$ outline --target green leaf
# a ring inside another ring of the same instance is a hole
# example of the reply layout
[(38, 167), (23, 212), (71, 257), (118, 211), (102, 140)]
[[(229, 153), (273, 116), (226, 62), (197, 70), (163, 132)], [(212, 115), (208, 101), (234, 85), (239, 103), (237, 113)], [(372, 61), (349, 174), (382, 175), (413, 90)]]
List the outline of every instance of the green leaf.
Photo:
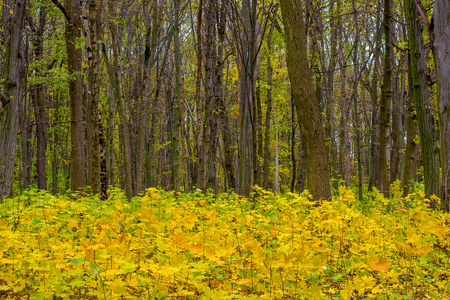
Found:
[(269, 218), (273, 221), (278, 221), (278, 214), (276, 212), (272, 212), (269, 214)]
[(90, 270), (92, 275), (95, 276), (100, 272), (100, 268), (96, 263), (92, 262), (90, 264)]
[(74, 259), (73, 259), (71, 263), (73, 264), (77, 264), (81, 262), (85, 262), (85, 259), (83, 258), (76, 258)]

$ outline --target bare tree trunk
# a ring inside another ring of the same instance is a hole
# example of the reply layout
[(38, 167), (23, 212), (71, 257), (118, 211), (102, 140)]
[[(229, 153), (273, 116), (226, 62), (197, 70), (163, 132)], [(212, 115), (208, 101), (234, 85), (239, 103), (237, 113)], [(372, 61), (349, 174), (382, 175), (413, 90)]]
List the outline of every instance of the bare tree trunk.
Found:
[(328, 156), (321, 119), (321, 115), (318, 104), (315, 100), (312, 81), (311, 72), (309, 68), (306, 44), (305, 26), (303, 16), (302, 8), (297, 1), (290, 0), (282, 0), (280, 3), (285, 28), (287, 55), (287, 63), (292, 93), (296, 105), (302, 138), (302, 142), (305, 146), (306, 162), (306, 174), (308, 187), (315, 200), (326, 199), (330, 198), (331, 194)]
[(379, 150), (379, 146), (378, 142), (379, 138), (379, 131), (378, 104), (378, 75), (380, 51), (381, 47), (381, 42), (382, 36), (380, 22), (380, 8), (381, 4), (378, 4), (377, 13), (377, 18), (376, 27), (377, 29), (375, 46), (374, 53), (374, 66), (371, 87), (372, 112), (370, 134), (370, 141), (369, 164), (369, 179), (368, 190), (371, 191), (374, 186), (379, 186), (378, 182), (379, 164), (378, 154)]
[(403, 182), (403, 195), (406, 197), (413, 190), (413, 186), (412, 181), (414, 179), (416, 159), (415, 157), (416, 151), (416, 144), (415, 139), (417, 132), (416, 115), (414, 107), (414, 91), (413, 82), (411, 74), (411, 61), (408, 54), (408, 93), (406, 115), (407, 113), (406, 123), (407, 139), (406, 143)]
[(105, 48), (103, 48), (103, 54), (105, 59), (108, 76), (112, 88), (114, 100), (116, 102), (120, 120), (119, 128), (121, 133), (121, 137), (120, 141), (123, 149), (124, 163), (123, 161), (124, 169), (124, 187), (127, 198), (130, 199), (134, 194), (132, 180), (132, 167), (131, 144), (129, 122), (127, 114), (125, 101), (121, 84), (120, 56), (120, 49), (117, 24), (113, 21), (117, 16), (116, 6), (114, 4), (111, 0), (108, 4), (109, 13), (111, 17), (108, 23), (108, 26), (111, 34), (113, 58), (112, 64), (110, 64)]
[(356, 150), (357, 154), (358, 174), (358, 191), (359, 201), (362, 201), (362, 180), (363, 176), (362, 171), (361, 150), (359, 113), (358, 106), (358, 95), (359, 69), (359, 60), (358, 56), (359, 46), (359, 37), (360, 39), (358, 17), (355, 2), (355, 0), (353, 0), (352, 3), (353, 12), (355, 20), (355, 33), (354, 55), (353, 59), (354, 69), (354, 83), (352, 99), (353, 97), (356, 131)]
[(146, 138), (148, 130), (150, 100), (152, 92), (151, 81), (151, 76), (156, 59), (155, 55), (159, 37), (162, 18), (161, 9), (158, 5), (157, 1), (153, 0), (149, 9), (149, 1), (145, 0), (143, 5), (144, 17), (144, 22), (146, 29), (144, 59), (144, 74), (143, 78), (144, 94), (141, 98), (140, 108), (138, 112), (138, 128), (137, 133), (138, 143), (136, 159), (136, 194), (141, 193), (143, 190), (142, 186), (143, 182), (144, 168), (147, 140)]
[(65, 41), (67, 54), (68, 72), (70, 76), (69, 83), (70, 106), (71, 116), (71, 141), (72, 155), (71, 153), (72, 163), (71, 175), (72, 181), (72, 190), (77, 191), (81, 191), (85, 185), (85, 163), (84, 140), (82, 89), (82, 81), (81, 72), (82, 58), (81, 49), (76, 47), (77, 41), (81, 36), (81, 11), (79, 5), (79, 1), (75, 0), (65, 0), (65, 5), (63, 6), (56, 0), (51, 1), (59, 8), (66, 18), (65, 35)]
[(436, 0), (434, 6), (433, 17), (434, 25), (432, 34), (433, 38), (433, 47), (435, 59), (438, 78), (438, 92), (440, 135), (442, 172), (441, 203), (441, 209), (445, 211), (450, 211), (450, 17), (450, 2), (447, 0)]
[[(88, 66), (87, 113), (87, 147), (88, 161), (87, 166), (88, 184), (91, 188), (93, 193), (98, 194), (102, 193), (102, 198), (106, 199), (106, 195), (101, 188), (101, 183), (100, 179), (101, 175), (100, 139), (99, 116), (99, 95), (100, 89), (99, 80), (100, 62), (99, 51), (100, 31), (102, 4), (96, 2), (99, 0), (84, 0), (82, 5), (84, 24), (83, 22), (86, 39), (86, 54), (89, 67)], [(86, 5), (89, 9), (89, 13), (87, 12)]]
[[(425, 192), (427, 197), (434, 195), (439, 195), (440, 183), (440, 172), (439, 149), (437, 144), (438, 136), (432, 112), (432, 106), (430, 100), (426, 70), (425, 59), (425, 51), (419, 15), (417, 8), (413, 0), (404, 0), (404, 7), (408, 30), (408, 39), (411, 57), (411, 73), (413, 84), (413, 91), (414, 101), (418, 124), (420, 139), (420, 145), (422, 153), (424, 173)], [(432, 203), (434, 208), (436, 203)]]
[(197, 157), (198, 159), (196, 164), (192, 167), (196, 170), (192, 173), (196, 175), (192, 179), (194, 185), (198, 185), (198, 181), (204, 181), (204, 178), (199, 178), (201, 170), (201, 166), (203, 163), (203, 129), (201, 125), (202, 121), (203, 101), (201, 91), (202, 67), (202, 48), (203, 44), (202, 37), (202, 23), (203, 5), (203, 0), (199, 0), (199, 5), (197, 17), (197, 25), (196, 29), (197, 41), (197, 57), (196, 90), (196, 122), (197, 124), (196, 129), (197, 133), (196, 137), (197, 145), (196, 143)]
[[(48, 113), (48, 107), (47, 99), (45, 95), (45, 88), (44, 84), (41, 83), (37, 84), (33, 84), (30, 88), (36, 123), (37, 150), (36, 161), (36, 168), (38, 183), (38, 189), (47, 190), (46, 162), (46, 149), (48, 134), (48, 122), (49, 118)], [(34, 60), (42, 60), (44, 52), (44, 42), (43, 38), (46, 22), (46, 16), (45, 7), (40, 7), (39, 14), (38, 24), (34, 24), (33, 28), (37, 28), (33, 31), (32, 41), (34, 56)], [(41, 70), (36, 67), (36, 76), (41, 75)]]
[(382, 93), (380, 103), (380, 136), (379, 159), (379, 189), (386, 197), (390, 195), (390, 190), (388, 164), (387, 156), (389, 136), (388, 134), (390, 122), (390, 109), (392, 93), (392, 59), (393, 51), (392, 53), (391, 14), (391, 0), (384, 0), (384, 16), (383, 23), (385, 39), (384, 75), (383, 80)]
[(176, 79), (175, 88), (175, 94), (176, 92), (173, 108), (172, 144), (172, 167), (173, 185), (173, 189), (178, 192), (180, 191), (181, 183), (181, 165), (180, 150), (181, 106), (182, 97), (181, 82), (181, 56), (180, 33), (180, 0), (174, 0), (174, 29), (173, 27), (174, 34), (175, 62), (175, 75)]
[[(11, 193), (12, 181), (16, 148), (18, 126), (19, 108), (20, 100), (22, 96), (21, 81), (23, 74), (23, 67), (22, 38), (26, 7), (26, 2), (22, 0), (4, 0), (1, 8), (4, 27), (5, 48), (4, 66), (3, 70), (4, 90), (0, 90), (0, 203), (3, 203), (4, 198)], [(11, 8), (12, 14), (9, 12)]]
[(225, 47), (226, 19), (228, 7), (228, 0), (222, 0), (221, 8), (219, 12), (218, 31), (219, 42), (218, 47), (218, 70), (216, 83), (218, 91), (218, 111), (222, 133), (225, 170), (228, 185), (228, 189), (235, 189), (235, 181), (233, 156), (232, 141), (226, 105), (226, 93), (224, 92), (223, 79), (223, 68), (225, 64), (226, 58), (222, 57)]

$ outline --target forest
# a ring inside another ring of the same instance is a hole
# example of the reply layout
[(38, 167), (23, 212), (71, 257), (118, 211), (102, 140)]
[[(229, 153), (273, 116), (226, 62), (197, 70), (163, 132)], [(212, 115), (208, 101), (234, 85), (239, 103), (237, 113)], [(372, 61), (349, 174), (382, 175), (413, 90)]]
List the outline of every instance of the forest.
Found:
[(390, 185), (397, 180), (401, 180), (405, 197), (415, 182), (421, 182), (433, 205), (448, 212), (450, 183), (449, 38), (449, 4), (445, 1), (372, 1), (267, 1), (201, 0), (85, 1), (3, 1), (2, 10), (0, 62), (2, 71), (0, 128), (0, 199), (18, 194), (31, 187), (56, 193), (87, 190), (106, 199), (108, 187), (121, 187), (129, 199), (150, 187), (187, 192), (198, 189), (215, 193), (231, 191), (248, 197), (256, 185), (277, 192), (302, 192), (306, 187), (316, 199), (328, 199), (341, 185), (357, 187), (360, 200), (365, 192), (376, 188), (386, 196), (390, 196)]
[(0, 298), (55, 299), (308, 299), (443, 299), (450, 296), (449, 247), (450, 191), (450, 1), (441, 0), (0, 0)]

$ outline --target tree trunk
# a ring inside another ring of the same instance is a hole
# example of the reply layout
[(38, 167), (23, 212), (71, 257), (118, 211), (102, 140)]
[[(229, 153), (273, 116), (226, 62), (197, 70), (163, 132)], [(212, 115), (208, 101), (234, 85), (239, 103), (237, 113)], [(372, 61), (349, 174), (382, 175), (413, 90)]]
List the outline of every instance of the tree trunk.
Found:
[(174, 26), (173, 31), (174, 31), (175, 65), (175, 75), (176, 79), (175, 88), (175, 98), (173, 106), (173, 111), (172, 142), (172, 165), (173, 187), (175, 191), (179, 192), (181, 187), (181, 165), (180, 150), (181, 106), (182, 97), (181, 84), (181, 56), (180, 33), (180, 1), (176, 0), (174, 2)]
[[(423, 162), (424, 173), (425, 193), (427, 197), (434, 195), (439, 195), (440, 181), (440, 172), (439, 149), (437, 144), (438, 136), (432, 112), (426, 69), (424, 44), (419, 15), (414, 0), (404, 0), (404, 7), (408, 30), (408, 39), (411, 57), (411, 73), (413, 85), (413, 94), (418, 124)], [(436, 203), (431, 203), (435, 208)]]
[(392, 57), (393, 53), (392, 48), (391, 19), (391, 0), (384, 0), (384, 16), (383, 23), (385, 39), (385, 46), (384, 69), (382, 92), (380, 103), (380, 132), (379, 163), (379, 178), (378, 182), (380, 190), (387, 198), (390, 194), (389, 173), (387, 156), (389, 141), (389, 136), (388, 134), (390, 122), (390, 110), (392, 91)]
[[(4, 40), (5, 50), (3, 75), (4, 85), (4, 91), (0, 90), (0, 203), (3, 203), (4, 198), (11, 193), (17, 137), (20, 98), (22, 97), (21, 80), (23, 75), (23, 59), (22, 46), (23, 34), (26, 6), (26, 2), (22, 0), (4, 0), (1, 8), (4, 28)], [(11, 8), (12, 14), (10, 12)]]
[(406, 129), (407, 133), (406, 140), (405, 158), (403, 176), (403, 196), (407, 196), (411, 192), (413, 191), (413, 187), (412, 180), (414, 179), (416, 159), (415, 157), (416, 151), (416, 145), (415, 138), (417, 133), (416, 114), (414, 107), (414, 91), (413, 82), (411, 74), (411, 60), (408, 54), (408, 93), (406, 115)]
[(435, 0), (433, 15), (434, 26), (432, 34), (433, 36), (433, 47), (438, 78), (438, 92), (440, 134), (442, 172), (441, 205), (441, 209), (445, 211), (450, 211), (450, 16), (450, 2), (447, 0)]
[(327, 199), (331, 196), (329, 167), (327, 149), (325, 144), (324, 135), (319, 107), (315, 100), (311, 73), (309, 66), (306, 45), (305, 27), (302, 9), (299, 2), (292, 0), (282, 0), (280, 3), (285, 30), (286, 40), (286, 61), (288, 68), (288, 72), (291, 84), (292, 95), (296, 105), (302, 139), (305, 146), (306, 162), (306, 170), (307, 186), (315, 200)]
[(72, 182), (72, 190), (77, 191), (82, 191), (85, 185), (85, 161), (84, 138), (83, 113), (82, 88), (82, 56), (81, 49), (77, 48), (77, 41), (81, 36), (81, 11), (79, 5), (79, 1), (75, 0), (65, 0), (64, 8), (57, 0), (52, 0), (55, 5), (60, 9), (66, 18), (65, 33), (65, 40), (67, 55), (68, 72), (70, 76), (69, 83), (71, 133), (71, 144), (72, 154), (71, 152), (72, 164), (71, 174)]
[(357, 161), (358, 167), (358, 191), (359, 201), (362, 201), (362, 176), (363, 178), (362, 170), (361, 151), (360, 130), (360, 126), (358, 104), (358, 95), (359, 69), (359, 60), (358, 56), (359, 46), (359, 37), (360, 39), (358, 17), (355, 2), (355, 0), (353, 0), (352, 3), (353, 12), (355, 20), (355, 30), (356, 34), (355, 38), (353, 62), (354, 66), (354, 79), (353, 96), (352, 94), (353, 101), (355, 118), (356, 142)]
[[(36, 123), (37, 150), (36, 161), (36, 168), (38, 183), (38, 189), (47, 190), (46, 162), (46, 149), (48, 134), (48, 122), (49, 118), (48, 113), (48, 105), (45, 93), (45, 85), (39, 82), (38, 84), (34, 84), (30, 87)], [(39, 61), (43, 59), (44, 49), (44, 41), (43, 36), (46, 23), (46, 13), (44, 7), (40, 7), (37, 30), (33, 32), (32, 42), (34, 55), (34, 59)], [(42, 76), (40, 68), (35, 68), (36, 77)]]
[(376, 29), (377, 27), (376, 39), (374, 53), (374, 64), (373, 75), (371, 85), (372, 116), (371, 117), (369, 161), (369, 179), (368, 190), (371, 191), (374, 186), (379, 186), (378, 181), (379, 165), (378, 154), (379, 146), (378, 142), (379, 138), (378, 99), (378, 77), (379, 61), (381, 46), (382, 33), (380, 23), (380, 8), (381, 4), (378, 3)]

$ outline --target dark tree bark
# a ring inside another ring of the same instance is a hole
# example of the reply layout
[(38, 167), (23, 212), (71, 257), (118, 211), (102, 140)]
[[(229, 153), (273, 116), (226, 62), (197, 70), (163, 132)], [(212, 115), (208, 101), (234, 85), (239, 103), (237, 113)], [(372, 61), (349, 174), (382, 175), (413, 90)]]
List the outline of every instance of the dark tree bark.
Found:
[(226, 106), (226, 97), (225, 88), (222, 84), (223, 80), (223, 69), (227, 58), (222, 56), (225, 49), (226, 19), (228, 7), (228, 0), (222, 0), (220, 11), (218, 12), (219, 20), (217, 26), (219, 40), (218, 41), (218, 67), (216, 84), (218, 87), (218, 111), (220, 122), (220, 128), (222, 129), (223, 149), (226, 181), (228, 185), (228, 189), (233, 190), (235, 189), (235, 174), (233, 158), (232, 140), (228, 116)]
[(181, 187), (181, 165), (180, 150), (181, 106), (182, 97), (181, 82), (181, 54), (180, 31), (180, 11), (181, 9), (179, 0), (174, 0), (174, 25), (173, 30), (174, 34), (175, 75), (175, 99), (173, 102), (173, 113), (172, 136), (172, 165), (173, 187), (175, 191), (179, 192)]
[[(45, 85), (41, 83), (31, 85), (30, 89), (33, 105), (36, 123), (37, 148), (36, 163), (36, 168), (38, 184), (38, 189), (47, 190), (46, 162), (46, 148), (48, 136), (48, 122), (49, 118), (48, 113), (48, 104), (45, 92)], [(33, 33), (32, 40), (34, 59), (37, 60), (42, 60), (44, 52), (44, 37), (43, 37), (46, 24), (46, 11), (45, 7), (40, 7), (38, 23), (31, 27), (36, 28)], [(40, 68), (35, 68), (36, 76), (42, 76)]]
[(358, 174), (358, 191), (359, 201), (362, 201), (362, 178), (363, 176), (362, 171), (361, 150), (360, 125), (358, 105), (358, 85), (360, 73), (359, 66), (359, 60), (358, 56), (359, 48), (359, 41), (360, 37), (359, 28), (358, 14), (356, 9), (355, 0), (353, 0), (352, 5), (355, 22), (355, 39), (353, 60), (354, 68), (354, 77), (353, 96), (352, 94), (354, 108), (356, 136), (356, 150), (357, 154)]
[[(12, 181), (16, 148), (16, 143), (18, 127), (19, 107), (22, 91), (21, 82), (23, 74), (23, 58), (22, 47), (24, 23), (26, 11), (26, 1), (20, 0), (4, 0), (1, 8), (4, 27), (5, 51), (3, 74), (3, 90), (0, 89), (0, 203), (3, 203), (4, 198), (11, 194)], [(11, 8), (12, 14), (10, 12)]]
[(75, 0), (65, 0), (63, 7), (57, 0), (51, 0), (61, 11), (66, 18), (65, 33), (65, 40), (67, 55), (68, 72), (70, 76), (69, 83), (71, 133), (71, 147), (72, 151), (71, 155), (72, 163), (71, 175), (72, 181), (72, 190), (77, 191), (82, 191), (85, 185), (85, 161), (84, 138), (83, 113), (82, 88), (83, 87), (81, 74), (82, 56), (81, 50), (77, 45), (77, 41), (81, 36), (81, 11), (79, 1)]
[[(438, 136), (432, 112), (425, 61), (425, 51), (419, 15), (417, 8), (413, 0), (404, 0), (404, 8), (408, 31), (408, 41), (410, 50), (411, 64), (411, 73), (413, 85), (413, 94), (419, 131), (423, 163), (424, 173), (425, 193), (428, 198), (434, 195), (439, 195), (440, 181), (440, 172), (439, 149), (437, 144)], [(433, 207), (437, 204), (433, 202)]]
[(434, 5), (433, 18), (430, 26), (432, 30), (434, 55), (435, 59), (438, 78), (438, 97), (440, 121), (439, 119), (440, 131), (441, 158), (442, 168), (442, 185), (440, 197), (441, 197), (441, 209), (445, 211), (450, 211), (450, 2), (447, 0), (436, 0)]
[[(102, 4), (99, 0), (84, 0), (82, 5), (84, 22), (83, 22), (86, 41), (86, 53), (88, 66), (87, 113), (86, 131), (87, 135), (87, 152), (88, 156), (87, 171), (87, 183), (95, 194), (101, 194), (102, 199), (106, 199), (106, 189), (103, 188), (103, 180), (100, 179), (103, 173), (101, 151), (100, 135), (101, 121), (99, 107), (99, 98), (100, 86), (99, 82), (100, 62), (100, 52), (99, 52), (101, 28)], [(90, 9), (87, 13), (86, 5)]]
[(414, 107), (414, 91), (413, 82), (411, 74), (411, 60), (408, 54), (408, 95), (407, 99), (406, 120), (406, 129), (407, 133), (406, 137), (406, 141), (405, 158), (403, 176), (403, 196), (407, 196), (411, 192), (413, 191), (413, 187), (412, 180), (414, 179), (416, 160), (415, 156), (416, 152), (416, 145), (415, 138), (417, 133), (416, 114)]
[(315, 200), (327, 199), (331, 196), (329, 167), (327, 151), (325, 144), (324, 135), (319, 107), (318, 103), (315, 101), (311, 71), (309, 67), (306, 45), (305, 27), (302, 9), (298, 1), (290, 0), (282, 0), (280, 3), (285, 30), (287, 57), (286, 59), (291, 86), (292, 95), (296, 105), (302, 139), (302, 143), (305, 145), (307, 186)]
[(379, 124), (378, 111), (379, 113), (378, 104), (378, 82), (379, 59), (381, 50), (381, 46), (382, 34), (380, 23), (380, 17), (381, 4), (379, 4), (377, 11), (377, 18), (376, 27), (377, 29), (374, 53), (374, 65), (371, 86), (371, 97), (372, 111), (371, 122), (370, 135), (369, 170), (369, 179), (368, 190), (371, 191), (374, 186), (379, 186), (378, 181), (379, 165), (378, 154), (379, 146), (378, 142), (379, 138)]
[(380, 190), (387, 198), (390, 194), (389, 173), (387, 156), (389, 141), (389, 137), (388, 133), (390, 125), (390, 109), (392, 93), (392, 57), (393, 53), (392, 49), (391, 16), (391, 0), (384, 0), (384, 16), (383, 23), (385, 39), (384, 73), (383, 78), (382, 93), (380, 103), (380, 130), (379, 165), (378, 182)]
[(156, 59), (155, 56), (159, 38), (162, 18), (161, 9), (158, 5), (157, 1), (152, 1), (149, 8), (149, 1), (145, 0), (143, 5), (144, 17), (144, 22), (146, 29), (145, 40), (144, 61), (143, 65), (144, 71), (143, 81), (144, 89), (144, 94), (139, 105), (140, 107), (138, 114), (138, 130), (137, 134), (138, 142), (138, 146), (136, 158), (136, 194), (143, 192), (143, 182), (144, 168), (148, 131), (150, 99), (152, 92), (151, 79)]

